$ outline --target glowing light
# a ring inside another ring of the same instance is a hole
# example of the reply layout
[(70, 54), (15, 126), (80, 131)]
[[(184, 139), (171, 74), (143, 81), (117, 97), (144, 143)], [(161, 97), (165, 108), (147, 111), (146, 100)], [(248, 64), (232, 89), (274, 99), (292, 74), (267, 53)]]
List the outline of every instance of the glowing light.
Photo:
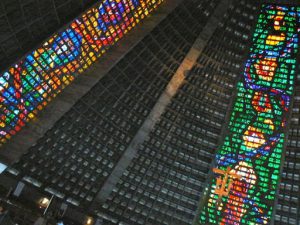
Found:
[(50, 200), (48, 198), (44, 197), (45, 198), (41, 198), (38, 203), (39, 207), (42, 208), (47, 208), (50, 202)]
[(85, 223), (85, 225), (92, 225), (94, 221), (92, 217), (87, 217)]
[(264, 123), (270, 126), (268, 127), (272, 130), (276, 129), (275, 128), (273, 121), (270, 119), (266, 119), (265, 118)]
[(269, 45), (278, 45), (279, 43), (284, 41), (286, 37), (286, 36), (282, 34), (280, 35), (270, 35), (267, 37), (266, 44)]
[(283, 21), (285, 13), (281, 11), (280, 11), (276, 14), (279, 15), (275, 17), (274, 20), (274, 25), (273, 25), (275, 30), (280, 30), (281, 26), (282, 21), (283, 23), (282, 26), (285, 26), (285, 22), (283, 22)]
[(266, 58), (262, 60), (259, 60), (254, 66), (256, 69), (256, 73), (259, 77), (260, 78), (266, 81), (272, 81), (273, 78), (275, 73), (275, 69), (277, 68), (277, 64), (276, 59), (272, 58)]
[(257, 148), (264, 144), (266, 141), (263, 133), (257, 128), (251, 126), (250, 125), (248, 129), (244, 134), (243, 138), (245, 145), (249, 148)]
[(254, 107), (256, 111), (261, 112), (268, 112), (272, 109), (269, 97), (269, 95), (262, 92), (255, 92), (253, 98), (252, 102), (252, 106)]

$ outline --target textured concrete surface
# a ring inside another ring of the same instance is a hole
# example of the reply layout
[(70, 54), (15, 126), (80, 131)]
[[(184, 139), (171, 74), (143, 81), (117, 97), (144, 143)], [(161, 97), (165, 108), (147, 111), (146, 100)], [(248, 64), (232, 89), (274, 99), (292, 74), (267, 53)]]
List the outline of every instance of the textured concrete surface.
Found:
[(137, 133), (127, 149), (125, 150), (124, 154), (105, 183), (102, 187), (97, 196), (93, 205), (98, 205), (105, 202), (105, 201), (109, 196), (123, 174), (137, 153), (140, 144), (144, 142), (157, 122), (176, 93), (181, 86), (184, 82), (185, 78), (185, 73), (191, 69), (201, 54), (204, 48), (216, 29), (220, 19), (225, 13), (229, 5), (229, 0), (223, 0), (216, 9), (214, 13), (209, 21), (205, 26), (193, 45), (174, 75), (165, 90), (160, 97), (147, 118)]

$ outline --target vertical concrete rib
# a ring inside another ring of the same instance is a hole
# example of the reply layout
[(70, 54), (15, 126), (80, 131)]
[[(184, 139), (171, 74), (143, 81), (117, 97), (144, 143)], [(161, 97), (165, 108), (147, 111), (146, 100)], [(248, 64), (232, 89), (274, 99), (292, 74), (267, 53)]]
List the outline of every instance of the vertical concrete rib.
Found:
[(90, 209), (96, 208), (98, 204), (104, 203), (109, 196), (121, 177), (124, 172), (131, 162), (137, 153), (139, 145), (143, 143), (149, 135), (151, 131), (170, 102), (181, 86), (184, 82), (186, 72), (192, 69), (193, 65), (194, 65), (201, 54), (204, 48), (216, 29), (219, 23), (219, 21), (223, 16), (227, 10), (232, 0), (221, 0), (207, 24), (205, 26), (181, 64), (175, 73), (164, 91), (148, 116), (138, 131), (128, 147), (125, 151), (122, 157), (116, 165), (113, 171), (104, 184), (101, 189), (98, 193)]

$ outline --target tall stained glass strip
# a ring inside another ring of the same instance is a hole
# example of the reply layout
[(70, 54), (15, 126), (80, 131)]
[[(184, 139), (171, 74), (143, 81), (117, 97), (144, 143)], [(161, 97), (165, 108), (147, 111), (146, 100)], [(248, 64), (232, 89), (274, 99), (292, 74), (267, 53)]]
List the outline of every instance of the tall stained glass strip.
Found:
[(298, 49), (298, 38), (299, 28), (297, 8), (273, 5), (263, 5), (253, 37), (253, 44), (250, 50), (250, 54), (245, 67), (243, 78), (237, 85), (237, 93), (226, 135), (224, 141), (216, 155), (216, 166), (213, 170), (214, 176), (210, 187), (207, 191), (205, 203), (200, 215), (200, 224), (270, 224), (273, 211), (282, 162), (285, 133), (293, 87), (296, 67), (296, 56)]
[(71, 22), (65, 29), (53, 35), (38, 48), (33, 51), (0, 75), (0, 145), (3, 143), (23, 127), (27, 121), (35, 117), (38, 111), (42, 109), (67, 85), (74, 80), (77, 74), (81, 73), (100, 57), (111, 46), (135, 26), (140, 21), (150, 14), (164, 0), (102, 0), (97, 4), (91, 8), (80, 17)]

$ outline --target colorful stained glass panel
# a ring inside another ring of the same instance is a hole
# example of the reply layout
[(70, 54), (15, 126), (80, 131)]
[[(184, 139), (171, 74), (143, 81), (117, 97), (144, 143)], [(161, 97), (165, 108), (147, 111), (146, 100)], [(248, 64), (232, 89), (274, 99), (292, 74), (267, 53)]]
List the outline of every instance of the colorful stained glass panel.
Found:
[(70, 25), (60, 32), (53, 35), (38, 48), (33, 51), (13, 66), (3, 73), (0, 78), (0, 89), (1, 93), (0, 102), (0, 144), (3, 143), (23, 127), (28, 121), (36, 116), (37, 112), (45, 107), (64, 87), (72, 82), (78, 73), (81, 73), (100, 57), (111, 46), (121, 38), (141, 20), (161, 4), (163, 0), (103, 0), (91, 8), (79, 18), (75, 19)]
[(216, 168), (214, 168), (214, 179), (205, 194), (204, 203), (200, 216), (200, 224), (270, 224), (273, 213), (283, 154), (286, 127), (291, 100), (296, 69), (296, 56), (298, 49), (299, 22), (298, 13), (300, 8), (271, 5), (264, 5), (258, 19), (257, 25), (253, 35), (253, 42), (245, 69), (243, 78), (237, 85), (237, 93), (224, 143), (216, 153)]

